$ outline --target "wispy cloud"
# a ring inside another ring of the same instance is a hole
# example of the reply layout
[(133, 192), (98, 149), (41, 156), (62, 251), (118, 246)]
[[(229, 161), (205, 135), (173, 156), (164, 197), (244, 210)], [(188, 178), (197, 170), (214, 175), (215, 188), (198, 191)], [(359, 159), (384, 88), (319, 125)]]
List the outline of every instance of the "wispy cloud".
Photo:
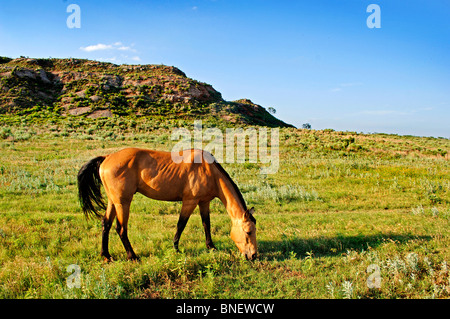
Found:
[(87, 46), (85, 47), (80, 47), (81, 50), (87, 52), (100, 51), (104, 50), (108, 50), (113, 49), (113, 47), (112, 45), (108, 45), (100, 43), (99, 44)]
[(107, 44), (99, 43), (94, 45), (90, 45), (85, 47), (80, 47), (80, 50), (87, 52), (101, 51), (108, 50), (113, 50), (126, 51), (135, 52), (137, 51), (131, 47), (134, 45), (128, 46), (126, 46), (121, 43), (123, 42), (116, 42), (112, 44)]
[(117, 50), (124, 51), (134, 51), (135, 53), (135, 50), (128, 46), (122, 46), (116, 49), (119, 49)]
[(110, 62), (118, 64), (122, 63), (139, 62), (142, 60), (137, 54), (132, 55), (132, 53), (137, 53), (137, 50), (132, 47), (134, 47), (134, 43), (130, 45), (126, 45), (121, 42), (114, 42), (116, 43), (108, 44), (100, 43), (83, 47), (80, 47), (80, 50), (91, 53), (96, 52), (104, 52), (107, 57), (104, 56), (97, 58), (100, 61)]
[(348, 83), (342, 83), (340, 84), (336, 87), (330, 89), (329, 91), (332, 92), (339, 92), (343, 91), (344, 88), (354, 87), (356, 86), (360, 86), (364, 84), (360, 82), (350, 82)]
[(107, 62), (116, 63), (120, 63), (120, 62), (116, 56), (110, 58), (106, 58), (102, 57), (96, 59), (99, 61)]
[(123, 64), (121, 63), (129, 64), (133, 64), (137, 62), (141, 62), (141, 58), (138, 56), (134, 56), (130, 57), (126, 55), (119, 55), (121, 56), (104, 57), (100, 57), (95, 60), (106, 62), (110, 62), (116, 64)]

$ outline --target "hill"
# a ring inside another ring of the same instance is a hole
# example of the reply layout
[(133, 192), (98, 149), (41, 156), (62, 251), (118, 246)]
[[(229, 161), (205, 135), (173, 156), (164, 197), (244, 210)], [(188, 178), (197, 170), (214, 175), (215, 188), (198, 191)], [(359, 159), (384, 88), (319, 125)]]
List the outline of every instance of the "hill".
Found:
[(293, 127), (274, 117), (262, 107), (247, 99), (230, 102), (223, 99), (221, 94), (210, 85), (190, 78), (176, 67), (163, 65), (123, 65), (80, 59), (44, 59), (22, 58), (13, 59), (0, 57), (0, 114), (26, 114), (37, 111), (44, 110), (63, 115), (81, 115), (92, 118), (130, 115), (141, 116), (161, 116), (181, 118), (212, 116), (227, 122), (274, 127)]

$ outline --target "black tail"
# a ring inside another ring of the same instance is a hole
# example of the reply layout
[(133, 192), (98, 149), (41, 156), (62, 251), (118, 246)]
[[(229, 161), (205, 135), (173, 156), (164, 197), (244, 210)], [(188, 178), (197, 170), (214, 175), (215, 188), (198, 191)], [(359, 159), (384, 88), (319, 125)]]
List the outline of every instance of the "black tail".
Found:
[(105, 203), (103, 201), (101, 190), (101, 186), (102, 184), (99, 173), (100, 164), (105, 160), (105, 156), (100, 156), (91, 160), (82, 166), (77, 176), (78, 180), (78, 195), (83, 212), (88, 219), (90, 214), (99, 217), (103, 216), (97, 211), (100, 209), (106, 209)]

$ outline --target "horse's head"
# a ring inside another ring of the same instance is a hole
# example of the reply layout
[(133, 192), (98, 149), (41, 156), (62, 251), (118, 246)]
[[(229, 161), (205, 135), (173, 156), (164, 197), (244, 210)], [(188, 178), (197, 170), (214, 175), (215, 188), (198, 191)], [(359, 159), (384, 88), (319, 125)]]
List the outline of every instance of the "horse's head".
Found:
[(232, 239), (236, 244), (238, 248), (241, 252), (248, 260), (254, 260), (257, 256), (256, 229), (256, 221), (253, 216), (254, 208), (250, 208), (252, 209), (245, 211), (242, 217), (237, 219), (233, 221), (233, 223), (230, 235)]

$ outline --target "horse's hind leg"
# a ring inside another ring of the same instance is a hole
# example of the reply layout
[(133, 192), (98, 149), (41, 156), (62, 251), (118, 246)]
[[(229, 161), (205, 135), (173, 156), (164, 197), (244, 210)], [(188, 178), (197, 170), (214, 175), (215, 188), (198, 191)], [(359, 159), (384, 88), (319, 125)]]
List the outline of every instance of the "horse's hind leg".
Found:
[(129, 215), (130, 203), (123, 203), (119, 204), (114, 204), (116, 211), (117, 217), (116, 226), (116, 230), (120, 238), (127, 253), (127, 258), (131, 260), (137, 260), (138, 258), (134, 252), (128, 238), (127, 231), (127, 227)]
[(210, 224), (210, 202), (203, 202), (199, 203), (200, 214), (202, 219), (202, 223), (204, 228), (205, 233), (206, 245), (208, 249), (216, 249), (212, 241), (211, 235)]
[(109, 253), (108, 245), (109, 237), (109, 232), (111, 228), (113, 222), (116, 216), (116, 212), (115, 207), (111, 200), (109, 200), (105, 216), (102, 219), (102, 245), (101, 254), (105, 259), (105, 261), (111, 261), (111, 256)]

